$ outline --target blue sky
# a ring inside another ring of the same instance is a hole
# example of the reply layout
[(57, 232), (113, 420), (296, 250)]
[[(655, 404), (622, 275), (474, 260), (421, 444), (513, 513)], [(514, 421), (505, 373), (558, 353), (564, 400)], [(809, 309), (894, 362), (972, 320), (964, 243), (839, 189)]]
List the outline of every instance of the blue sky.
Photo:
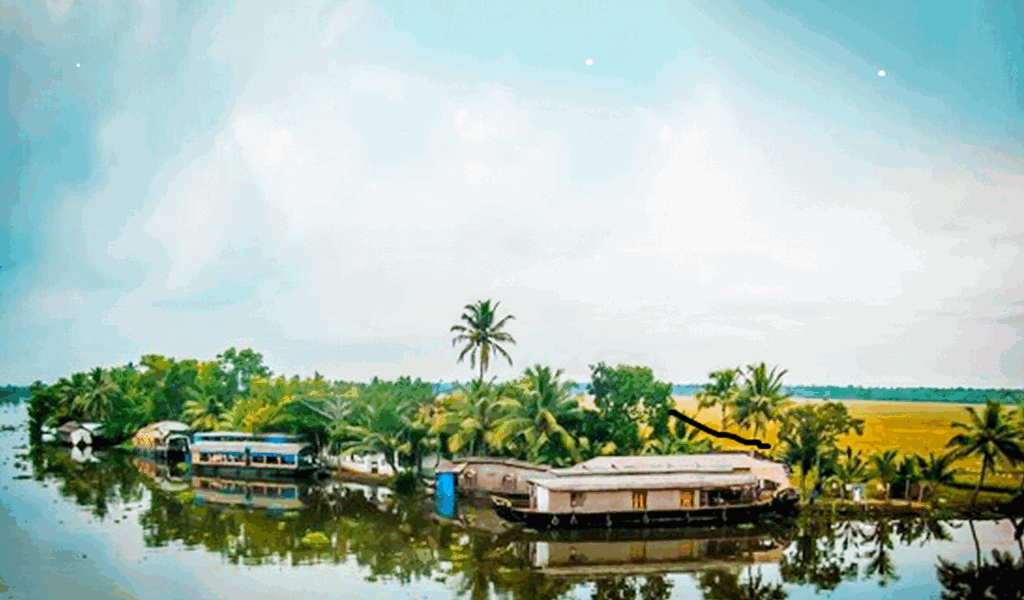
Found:
[(1023, 162), (1020, 67), (1024, 59), (1024, 15), (1009, 2), (649, 2), (477, 3), (370, 1), (85, 3), (55, 0), (0, 4), (0, 76), (8, 80), (8, 102), (0, 105), (0, 180), (0, 382), (51, 381), (76, 370), (127, 362), (147, 353), (208, 358), (230, 346), (253, 346), (277, 372), (359, 379), (408, 375), (437, 380), (469, 377), (469, 366), (456, 364), (448, 329), (468, 302), (491, 297), (515, 315), (514, 367), (496, 365), (491, 374), (504, 379), (537, 362), (559, 367), (581, 381), (596, 361), (649, 365), (662, 380), (701, 381), (715, 368), (764, 360), (788, 368), (791, 383), (964, 386), (1021, 385), (1024, 374)]

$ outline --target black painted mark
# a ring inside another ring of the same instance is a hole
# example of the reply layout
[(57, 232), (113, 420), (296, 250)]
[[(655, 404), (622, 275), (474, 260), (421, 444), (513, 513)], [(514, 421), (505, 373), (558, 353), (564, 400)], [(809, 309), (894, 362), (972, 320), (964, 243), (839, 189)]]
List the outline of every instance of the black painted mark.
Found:
[(669, 409), (668, 414), (714, 437), (729, 439), (745, 445), (754, 446), (759, 449), (766, 450), (770, 449), (771, 445), (760, 440), (744, 438), (728, 432), (720, 432), (708, 427), (697, 421), (682, 414), (674, 409)]

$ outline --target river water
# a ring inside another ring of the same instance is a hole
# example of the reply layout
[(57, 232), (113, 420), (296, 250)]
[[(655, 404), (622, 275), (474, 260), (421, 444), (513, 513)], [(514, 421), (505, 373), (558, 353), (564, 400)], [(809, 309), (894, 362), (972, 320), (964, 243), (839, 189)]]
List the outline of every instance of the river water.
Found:
[(851, 522), (800, 520), (738, 528), (611, 534), (600, 532), (553, 537), (506, 529), (492, 511), (465, 506), (461, 523), (434, 518), (429, 500), (394, 496), (386, 489), (332, 481), (311, 486), (198, 477), (176, 478), (167, 467), (115, 452), (87, 454), (54, 447), (33, 451), (28, 447), (25, 404), (0, 407), (0, 599), (101, 598), (185, 599), (190, 598), (272, 599), (283, 598), (524, 598), (553, 598), (662, 600), (670, 598), (742, 599), (857, 598), (970, 598), (987, 586), (989, 597), (1021, 597), (1022, 548), (1009, 521), (937, 521), (920, 518)]

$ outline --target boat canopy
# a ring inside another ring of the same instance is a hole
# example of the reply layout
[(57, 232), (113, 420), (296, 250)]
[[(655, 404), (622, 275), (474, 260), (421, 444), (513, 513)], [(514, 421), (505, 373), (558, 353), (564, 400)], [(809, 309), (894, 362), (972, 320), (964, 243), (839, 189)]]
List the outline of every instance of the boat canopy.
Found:
[(746, 454), (729, 454), (669, 455), (637, 456), (609, 456), (597, 457), (568, 468), (555, 470), (558, 475), (575, 475), (590, 472), (621, 471), (672, 472), (686, 471), (705, 472), (727, 472), (742, 471), (775, 464)]
[(620, 491), (663, 489), (680, 489), (684, 488), (707, 489), (737, 486), (755, 486), (758, 482), (757, 477), (748, 473), (684, 473), (672, 476), (660, 475), (625, 475), (616, 477), (598, 476), (584, 476), (568, 478), (540, 479), (530, 479), (529, 483), (555, 491)]

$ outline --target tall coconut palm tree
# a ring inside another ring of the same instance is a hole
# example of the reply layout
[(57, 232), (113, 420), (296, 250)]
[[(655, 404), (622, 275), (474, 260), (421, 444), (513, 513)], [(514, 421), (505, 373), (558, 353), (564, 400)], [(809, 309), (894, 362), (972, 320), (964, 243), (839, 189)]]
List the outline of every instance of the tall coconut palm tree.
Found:
[(903, 459), (899, 463), (897, 469), (897, 481), (902, 484), (904, 493), (904, 499), (909, 505), (910, 499), (910, 489), (913, 483), (919, 480), (921, 476), (919, 468), (921, 457), (916, 455), (904, 455)]
[(885, 484), (886, 492), (886, 499), (891, 498), (891, 491), (892, 483), (898, 478), (897, 451), (891, 449), (879, 454), (875, 454), (871, 456), (872, 477), (878, 479)]
[(457, 362), (461, 362), (468, 353), (472, 369), (478, 362), (480, 371), (479, 377), (482, 382), (484, 374), (489, 367), (492, 352), (496, 352), (507, 359), (512, 366), (512, 359), (499, 343), (516, 343), (510, 334), (502, 330), (506, 323), (515, 318), (511, 314), (499, 319), (495, 318), (500, 302), (496, 302), (492, 307), (490, 299), (465, 306), (465, 311), (460, 318), (466, 324), (457, 324), (451, 327), (450, 331), (458, 334), (452, 340), (453, 347), (462, 342), (466, 343), (459, 355)]
[(523, 379), (517, 387), (519, 392), (512, 395), (506, 403), (508, 414), (495, 423), (493, 435), (496, 443), (519, 450), (520, 457), (533, 462), (543, 461), (577, 459), (576, 439), (566, 428), (566, 423), (579, 421), (582, 417), (582, 410), (577, 399), (572, 392), (572, 382), (559, 380), (564, 372), (560, 369), (553, 372), (549, 367), (537, 365), (526, 369)]
[(982, 458), (982, 468), (977, 485), (971, 499), (971, 506), (975, 505), (976, 500), (988, 472), (995, 468), (997, 459), (1003, 459), (1014, 465), (1024, 461), (1024, 453), (1020, 445), (1019, 431), (1003, 413), (1001, 404), (997, 401), (989, 401), (980, 417), (972, 406), (965, 408), (970, 417), (970, 423), (953, 422), (951, 427), (966, 430), (952, 437), (947, 444), (946, 448), (954, 448), (954, 454), (957, 458), (978, 457)]
[(741, 427), (745, 429), (752, 426), (754, 436), (762, 435), (766, 432), (768, 424), (780, 419), (784, 410), (788, 405), (790, 396), (782, 393), (782, 378), (788, 370), (777, 371), (779, 367), (774, 367), (769, 371), (763, 362), (757, 365), (748, 365), (742, 375), (743, 382), (735, 402), (734, 421)]
[(695, 395), (698, 402), (698, 410), (719, 406), (721, 411), (721, 426), (722, 430), (728, 429), (728, 412), (733, 406), (740, 390), (738, 383), (741, 372), (741, 368), (728, 368), (709, 373), (709, 377), (713, 382), (705, 385), (702, 390)]

